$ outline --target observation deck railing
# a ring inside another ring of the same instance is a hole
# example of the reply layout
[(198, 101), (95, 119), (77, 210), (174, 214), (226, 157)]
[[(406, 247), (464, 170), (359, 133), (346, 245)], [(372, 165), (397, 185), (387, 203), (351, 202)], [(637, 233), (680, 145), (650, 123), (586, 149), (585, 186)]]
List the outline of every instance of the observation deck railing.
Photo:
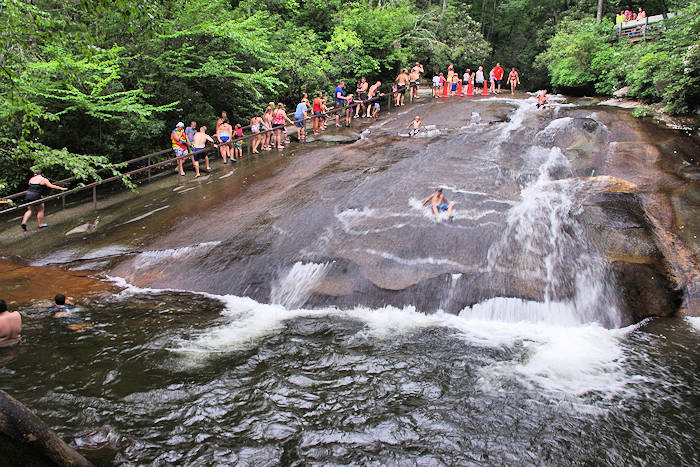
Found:
[[(623, 22), (615, 25), (615, 30), (617, 35), (618, 41), (627, 38), (633, 42), (644, 40), (654, 37), (665, 29), (664, 15), (647, 16), (642, 19)], [(677, 13), (669, 13), (665, 16), (669, 18), (677, 15)]]

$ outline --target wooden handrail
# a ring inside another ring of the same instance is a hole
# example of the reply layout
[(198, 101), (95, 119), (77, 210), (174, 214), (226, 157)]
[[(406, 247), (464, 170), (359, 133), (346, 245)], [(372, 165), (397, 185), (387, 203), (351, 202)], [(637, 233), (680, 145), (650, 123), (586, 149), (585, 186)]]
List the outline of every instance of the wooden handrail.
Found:
[[(38, 200), (17, 205), (0, 211), (0, 215), (23, 209), (27, 207), (62, 198), (70, 194), (78, 193), (117, 180), (121, 180), (121, 176), (112, 176), (112, 177), (101, 179), (91, 183), (42, 198)], [(386, 96), (390, 99), (404, 90), (377, 95), (367, 99), (355, 101), (350, 105), (346, 105), (329, 110), (324, 114), (331, 115), (344, 111), (349, 107), (353, 107), (361, 104), (374, 102)], [(180, 156), (174, 157), (133, 170), (125, 172), (122, 175), (132, 175), (144, 172), (154, 168), (160, 167), (182, 159), (190, 158), (193, 154), (188, 154)], [(230, 146), (239, 141), (244, 141), (259, 135), (275, 131), (275, 127), (270, 129), (261, 129), (259, 133), (244, 135), (235, 139), (230, 140), (225, 143), (216, 144), (201, 151), (202, 153), (211, 152), (222, 146)], [(132, 163), (141, 161), (149, 158), (163, 155), (173, 151), (173, 148), (168, 149), (145, 155), (122, 163), (127, 165)], [(295, 123), (321, 118), (321, 116), (314, 115), (306, 118), (292, 121)], [(26, 190), (6, 197), (6, 199), (12, 199), (20, 196), (26, 194)], [(56, 184), (77, 180), (76, 176), (63, 180), (57, 181)], [(105, 168), (97, 172), (103, 172), (110, 169)], [(418, 85), (411, 85), (406, 88), (416, 87)], [(250, 128), (249, 124), (246, 128)]]

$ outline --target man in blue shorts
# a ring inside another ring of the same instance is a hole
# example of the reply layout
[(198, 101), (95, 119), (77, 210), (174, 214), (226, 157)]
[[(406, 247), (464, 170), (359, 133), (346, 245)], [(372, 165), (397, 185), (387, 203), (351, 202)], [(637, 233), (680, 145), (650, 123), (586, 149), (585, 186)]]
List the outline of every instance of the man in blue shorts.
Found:
[(305, 96), (297, 106), (296, 110), (294, 115), (295, 121), (294, 123), (297, 131), (297, 137), (299, 142), (303, 142), (305, 139), (305, 120), (308, 116), (308, 101)]
[[(334, 94), (335, 109), (339, 109), (345, 105), (345, 101), (347, 101), (347, 97), (346, 97), (343, 89), (344, 85), (344, 81), (340, 81), (338, 85), (335, 89)], [(336, 123), (336, 127), (340, 127), (340, 112), (336, 112), (335, 115)]]
[(439, 212), (447, 211), (448, 216), (451, 222), (452, 220), (452, 210), (455, 202), (450, 203), (447, 199), (443, 194), (442, 188), (437, 188), (434, 193), (429, 196), (422, 204), (424, 207), (428, 202), (432, 202), (432, 209), (434, 213), (437, 221), (439, 216)]

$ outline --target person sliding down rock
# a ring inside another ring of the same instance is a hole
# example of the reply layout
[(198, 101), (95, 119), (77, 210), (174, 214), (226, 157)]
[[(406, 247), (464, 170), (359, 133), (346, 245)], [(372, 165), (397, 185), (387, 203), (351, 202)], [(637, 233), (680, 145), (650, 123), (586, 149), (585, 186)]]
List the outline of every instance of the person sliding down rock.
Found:
[(439, 212), (447, 211), (448, 217), (451, 223), (453, 219), (452, 214), (454, 203), (453, 201), (451, 204), (443, 194), (442, 188), (437, 188), (434, 193), (429, 196), (422, 204), (423, 207), (429, 202), (431, 202), (433, 211), (435, 216), (437, 222), (439, 217)]

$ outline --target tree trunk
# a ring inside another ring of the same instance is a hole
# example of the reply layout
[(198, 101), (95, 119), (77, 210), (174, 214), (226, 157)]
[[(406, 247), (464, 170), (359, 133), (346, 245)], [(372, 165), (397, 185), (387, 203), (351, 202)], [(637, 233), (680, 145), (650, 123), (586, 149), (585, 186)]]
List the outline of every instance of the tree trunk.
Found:
[[(33, 413), (22, 404), (0, 389), (0, 443), (5, 442), (9, 437), (18, 451), (26, 450), (40, 458), (47, 460), (58, 466), (89, 467), (93, 465), (81, 455), (67, 445), (42, 421)], [(5, 464), (0, 458), (0, 463)]]
[(483, 36), (485, 32), (485, 14), (486, 0), (482, 0), (481, 17), (481, 32)]
[(597, 13), (597, 21), (600, 23), (602, 21), (603, 7), (604, 0), (598, 0)]
[(666, 20), (668, 11), (664, 0), (659, 0), (659, 4), (664, 20), (665, 18)]

